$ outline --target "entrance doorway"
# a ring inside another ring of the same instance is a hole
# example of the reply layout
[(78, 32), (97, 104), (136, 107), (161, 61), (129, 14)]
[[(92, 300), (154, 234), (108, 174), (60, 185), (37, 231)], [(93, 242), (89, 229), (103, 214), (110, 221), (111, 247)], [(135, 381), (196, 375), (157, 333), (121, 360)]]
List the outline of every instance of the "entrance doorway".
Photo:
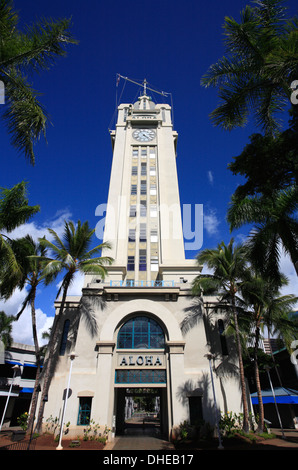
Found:
[(145, 435), (159, 437), (164, 437), (167, 433), (168, 426), (167, 423), (167, 411), (166, 388), (136, 388), (115, 388), (116, 420), (116, 435)]

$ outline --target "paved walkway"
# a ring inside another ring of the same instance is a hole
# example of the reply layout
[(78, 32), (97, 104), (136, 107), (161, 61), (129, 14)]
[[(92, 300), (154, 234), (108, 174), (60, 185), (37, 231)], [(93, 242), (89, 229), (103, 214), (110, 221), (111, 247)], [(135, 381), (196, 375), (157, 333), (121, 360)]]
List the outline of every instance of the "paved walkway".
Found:
[(119, 451), (128, 450), (173, 450), (174, 448), (173, 444), (166, 440), (161, 439), (158, 431), (154, 428), (146, 427), (144, 428), (140, 427), (135, 428), (129, 428), (125, 430), (125, 434), (122, 436), (118, 436), (112, 441), (108, 443), (105, 449), (108, 450), (115, 450)]

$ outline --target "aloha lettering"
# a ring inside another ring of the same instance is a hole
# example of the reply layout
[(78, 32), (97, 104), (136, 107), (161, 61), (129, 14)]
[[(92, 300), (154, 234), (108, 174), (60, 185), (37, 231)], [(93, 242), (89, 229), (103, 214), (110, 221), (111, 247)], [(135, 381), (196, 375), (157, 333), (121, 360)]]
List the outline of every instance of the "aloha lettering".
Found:
[(140, 355), (138, 356), (122, 356), (122, 358), (120, 362), (120, 366), (162, 366), (162, 361), (160, 357), (159, 356), (155, 356), (149, 355), (151, 356), (144, 356)]

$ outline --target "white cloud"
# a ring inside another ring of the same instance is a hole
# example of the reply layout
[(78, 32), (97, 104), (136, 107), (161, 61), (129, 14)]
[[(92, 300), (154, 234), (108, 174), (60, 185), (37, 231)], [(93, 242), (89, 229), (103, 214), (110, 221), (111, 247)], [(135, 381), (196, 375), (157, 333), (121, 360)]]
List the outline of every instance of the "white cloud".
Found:
[(214, 210), (212, 210), (208, 213), (205, 212), (205, 208), (204, 211), (204, 227), (209, 235), (214, 235), (218, 233), (218, 226), (220, 223), (219, 219), (217, 218), (216, 213)]
[[(32, 328), (31, 311), (30, 307), (27, 307), (16, 322), (13, 323), (12, 336), (14, 341), (20, 343), (33, 345)], [(0, 301), (0, 310), (2, 310), (8, 315), (16, 315), (20, 310), (23, 302), (26, 296), (26, 289), (20, 290), (17, 289), (12, 297), (6, 301)], [(53, 317), (48, 317), (40, 308), (36, 308), (36, 320), (39, 344), (42, 345), (46, 342), (41, 337), (43, 332), (48, 330), (52, 325), (53, 321)]]
[[(51, 219), (47, 220), (43, 223), (39, 224), (34, 221), (21, 225), (8, 234), (10, 238), (19, 238), (30, 234), (35, 241), (45, 235), (48, 240), (52, 240), (52, 236), (47, 229), (52, 228), (60, 237), (63, 233), (65, 220), (71, 219), (71, 213), (67, 210), (62, 210), (57, 212), (55, 216)], [(12, 335), (15, 342), (26, 344), (33, 344), (32, 330), (31, 311), (28, 306), (24, 311), (17, 322), (13, 323), (13, 328)], [(22, 290), (16, 290), (10, 299), (6, 301), (0, 300), (0, 310), (2, 310), (8, 315), (16, 315), (19, 311), (26, 296), (26, 288)], [(41, 337), (42, 333), (50, 328), (53, 322), (53, 316), (48, 316), (36, 305), (36, 320), (38, 332), (38, 339), (41, 346), (45, 342)], [(80, 281), (82, 285), (82, 281), (79, 277), (75, 282), (70, 291), (79, 291), (78, 295), (80, 295)], [(42, 290), (37, 293), (43, 295)]]
[[(13, 326), (13, 331), (12, 333), (14, 341), (25, 344), (33, 344), (32, 330), (32, 326), (31, 313), (30, 308), (26, 308), (17, 322)], [(38, 340), (40, 346), (48, 342), (48, 340), (42, 340), (42, 333), (48, 331), (52, 326), (54, 317), (49, 317), (39, 308), (37, 308), (35, 313), (36, 317)]]
[[(280, 269), (283, 274), (288, 278), (288, 285), (283, 287), (281, 291), (282, 295), (294, 294), (292, 295), (298, 296), (298, 277), (294, 266), (289, 256), (283, 252), (281, 255), (280, 262)], [(296, 308), (298, 311), (298, 303), (297, 301)]]
[(211, 170), (209, 170), (207, 174), (208, 175), (208, 179), (210, 184), (213, 185), (213, 183), (214, 179), (213, 174)]
[[(82, 291), (84, 280), (84, 274), (82, 273), (77, 272), (75, 275), (75, 277), (71, 285), (69, 286), (67, 295), (72, 296), (79, 296), (82, 294), (81, 290)], [(57, 289), (59, 289), (62, 283), (62, 281), (56, 285)]]
[(38, 224), (35, 222), (29, 222), (21, 225), (9, 233), (9, 237), (14, 239), (22, 237), (28, 234), (35, 240), (44, 236), (49, 240), (52, 240), (52, 236), (47, 229), (50, 228), (54, 230), (60, 236), (62, 235), (64, 227), (64, 222), (71, 217), (71, 213), (67, 210), (63, 210), (56, 213), (55, 217), (51, 219), (47, 220), (42, 224)]

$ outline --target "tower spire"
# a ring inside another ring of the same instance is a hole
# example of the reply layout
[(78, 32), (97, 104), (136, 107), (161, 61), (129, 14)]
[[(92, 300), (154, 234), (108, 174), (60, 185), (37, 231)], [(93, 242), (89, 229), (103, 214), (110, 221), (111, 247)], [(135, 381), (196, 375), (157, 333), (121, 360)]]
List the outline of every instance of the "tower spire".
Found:
[(144, 96), (148, 95), (147, 94), (147, 82), (145, 78), (143, 82), (144, 92)]

